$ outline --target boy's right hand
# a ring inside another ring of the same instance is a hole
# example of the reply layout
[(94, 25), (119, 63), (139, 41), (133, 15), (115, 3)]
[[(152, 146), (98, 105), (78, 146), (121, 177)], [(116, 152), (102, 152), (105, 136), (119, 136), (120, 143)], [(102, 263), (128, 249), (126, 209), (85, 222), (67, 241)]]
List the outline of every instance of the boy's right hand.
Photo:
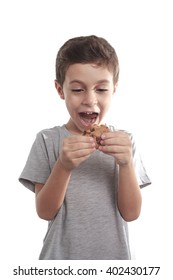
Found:
[(95, 143), (93, 138), (91, 137), (80, 135), (74, 135), (64, 139), (63, 145), (60, 154), (60, 160), (65, 169), (69, 170), (70, 171), (75, 168), (81, 163), (87, 159), (95, 149)]

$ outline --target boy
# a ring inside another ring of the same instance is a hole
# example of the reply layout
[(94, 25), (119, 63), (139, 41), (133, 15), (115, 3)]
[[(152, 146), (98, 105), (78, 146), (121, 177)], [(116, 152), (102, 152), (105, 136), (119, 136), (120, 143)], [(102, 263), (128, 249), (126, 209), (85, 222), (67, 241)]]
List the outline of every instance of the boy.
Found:
[(66, 106), (70, 116), (69, 120), (65, 125), (43, 130), (37, 135), (24, 169), (19, 179), (26, 187), (35, 192), (36, 198), (36, 209), (39, 217), (49, 221), (48, 229), (40, 255), (39, 259), (45, 260), (66, 259), (131, 259), (129, 244), (127, 222), (137, 219), (140, 214), (141, 206), (141, 192), (139, 188), (151, 184), (140, 159), (137, 154), (131, 134), (121, 131), (114, 131), (102, 133), (100, 146), (96, 149), (95, 143), (92, 137), (82, 135), (84, 131), (93, 124), (101, 124), (109, 108), (113, 96), (116, 90), (119, 74), (119, 65), (117, 56), (114, 49), (105, 39), (94, 36), (87, 36), (69, 39), (59, 50), (56, 61), (56, 75), (55, 86), (61, 99), (65, 100)]

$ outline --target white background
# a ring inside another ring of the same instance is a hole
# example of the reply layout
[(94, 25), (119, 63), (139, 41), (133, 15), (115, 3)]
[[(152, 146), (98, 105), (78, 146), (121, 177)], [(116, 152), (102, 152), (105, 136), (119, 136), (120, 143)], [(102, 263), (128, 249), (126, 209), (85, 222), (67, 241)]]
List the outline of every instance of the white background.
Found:
[(1, 211), (1, 255), (8, 262), (19, 261), (37, 261), (47, 227), (47, 222), (41, 220), (36, 216), (34, 194), (27, 190), (18, 182), (18, 178), (23, 168), (31, 146), (35, 138), (36, 133), (42, 129), (62, 124), (69, 119), (64, 103), (57, 95), (54, 86), (56, 54), (60, 46), (71, 37), (93, 34), (104, 37), (114, 46), (119, 57), (121, 70), (118, 90), (108, 117), (108, 121), (122, 128), (129, 129), (135, 135), (142, 154), (145, 166), (152, 181), (152, 185), (142, 190), (143, 198), (143, 206), (140, 218), (136, 221), (130, 224), (131, 239), (133, 251), (137, 260), (146, 261), (170, 259), (173, 249), (172, 238), (173, 234), (172, 225), (172, 159), (173, 155), (172, 140), (172, 126), (173, 62), (173, 54), (172, 29), (173, 23), (171, 1), (109, 0), (105, 1), (97, 0), (77, 1), (57, 0), (13, 1), (5, 0), (0, 2), (0, 81), (1, 102), (0, 106), (1, 138)]

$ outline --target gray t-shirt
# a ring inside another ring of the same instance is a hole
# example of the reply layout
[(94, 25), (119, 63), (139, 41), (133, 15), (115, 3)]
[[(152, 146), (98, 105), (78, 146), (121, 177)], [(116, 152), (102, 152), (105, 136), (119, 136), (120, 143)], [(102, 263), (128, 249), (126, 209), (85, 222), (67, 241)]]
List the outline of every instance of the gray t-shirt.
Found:
[[(121, 216), (116, 205), (117, 177), (118, 168), (113, 157), (96, 150), (88, 159), (73, 170), (63, 204), (54, 219), (48, 222), (48, 229), (43, 244), (39, 259), (42, 260), (56, 260), (61, 259), (78, 260), (96, 260), (107, 259), (111, 260), (131, 259), (128, 234), (128, 226)], [(35, 182), (44, 184), (49, 176), (54, 165), (58, 158), (63, 139), (70, 136), (70, 132), (63, 126), (59, 126), (49, 129), (45, 129), (38, 133), (35, 141), (32, 147), (26, 164), (19, 179), (22, 184), (34, 192), (34, 186)], [(147, 186), (150, 182), (139, 155), (136, 151), (134, 143), (132, 138), (134, 161), (136, 169), (138, 181), (141, 187)]]

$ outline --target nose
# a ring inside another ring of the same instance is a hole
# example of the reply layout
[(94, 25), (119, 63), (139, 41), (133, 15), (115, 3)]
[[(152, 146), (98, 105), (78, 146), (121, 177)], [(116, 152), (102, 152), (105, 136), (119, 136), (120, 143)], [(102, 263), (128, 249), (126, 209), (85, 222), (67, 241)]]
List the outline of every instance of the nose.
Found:
[(88, 91), (86, 91), (84, 96), (82, 104), (83, 103), (85, 105), (90, 106), (90, 107), (97, 104), (98, 100), (97, 99), (97, 94), (92, 90)]

